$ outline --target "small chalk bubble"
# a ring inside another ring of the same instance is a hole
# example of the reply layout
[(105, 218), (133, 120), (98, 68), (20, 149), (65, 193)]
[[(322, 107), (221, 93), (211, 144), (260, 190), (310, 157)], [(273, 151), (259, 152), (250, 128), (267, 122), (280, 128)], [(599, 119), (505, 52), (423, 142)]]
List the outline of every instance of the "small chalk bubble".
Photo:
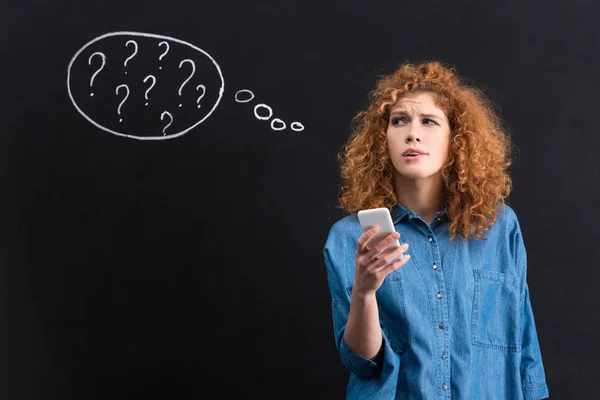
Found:
[(119, 122), (122, 122), (123, 120), (124, 119), (120, 119)]
[(149, 103), (145, 103), (145, 106), (148, 106)]
[(304, 126), (301, 123), (297, 122), (293, 122), (291, 125), (291, 129), (298, 132), (304, 130)]
[[(254, 98), (254, 94), (250, 90), (244, 89), (243, 89), (236, 92), (235, 97), (235, 101), (239, 103), (245, 103), (249, 102)], [(250, 96), (249, 98), (245, 99), (241, 99), (240, 100), (239, 95), (243, 93), (244, 93)]]
[(94, 95), (94, 93), (91, 93), (90, 96), (93, 97)]
[(182, 104), (179, 104), (179, 107), (182, 107)]
[(200, 103), (197, 107), (199, 110), (201, 107)]
[[(254, 113), (256, 118), (260, 120), (269, 120), (273, 114), (272, 108), (263, 103), (259, 104), (254, 107)], [(264, 108), (268, 110), (268, 116), (262, 116), (258, 114), (258, 110), (261, 108)]]
[[(271, 123), (271, 128), (276, 131), (280, 131), (285, 129), (286, 127), (286, 126), (285, 122), (278, 118), (274, 118)], [(282, 124), (278, 127), (276, 127), (275, 124), (277, 123)]]

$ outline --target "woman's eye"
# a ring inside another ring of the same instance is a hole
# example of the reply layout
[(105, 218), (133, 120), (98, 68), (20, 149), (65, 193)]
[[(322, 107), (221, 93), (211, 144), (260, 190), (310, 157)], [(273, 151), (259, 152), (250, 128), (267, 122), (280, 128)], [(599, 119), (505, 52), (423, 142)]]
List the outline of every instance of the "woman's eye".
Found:
[[(402, 124), (407, 123), (406, 119), (403, 117), (398, 117), (396, 118), (392, 118), (391, 123), (392, 125), (396, 126)], [(424, 120), (423, 118), (423, 123), (427, 125), (438, 125), (438, 123), (432, 119), (426, 118)]]

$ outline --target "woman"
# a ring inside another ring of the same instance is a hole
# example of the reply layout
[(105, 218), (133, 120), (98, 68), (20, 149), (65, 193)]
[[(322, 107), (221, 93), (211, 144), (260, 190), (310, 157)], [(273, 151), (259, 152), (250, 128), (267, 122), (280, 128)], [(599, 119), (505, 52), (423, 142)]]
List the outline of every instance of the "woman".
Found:
[[(335, 343), (350, 374), (346, 395), (348, 399), (477, 399), (496, 400), (541, 399), (549, 396), (527, 283), (526, 252), (516, 213), (503, 201), (511, 192), (512, 182), (507, 172), (512, 144), (490, 102), (480, 90), (469, 86), (451, 69), (438, 62), (418, 64), (405, 63), (389, 76), (382, 77), (369, 97), (371, 103), (353, 119), (353, 132), (339, 157), (343, 182), (340, 203), (349, 214), (333, 224), (323, 249), (332, 304)], [(390, 209), (396, 232), (377, 245), (369, 241), (377, 232), (373, 229), (363, 233), (356, 216), (357, 210), (384, 207)], [(403, 246), (397, 249), (382, 250), (397, 239)]]

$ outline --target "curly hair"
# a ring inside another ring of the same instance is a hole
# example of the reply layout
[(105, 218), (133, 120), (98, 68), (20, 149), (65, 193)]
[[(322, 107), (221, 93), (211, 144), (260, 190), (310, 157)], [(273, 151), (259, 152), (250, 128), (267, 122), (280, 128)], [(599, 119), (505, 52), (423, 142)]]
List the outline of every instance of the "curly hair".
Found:
[(358, 112), (350, 121), (351, 134), (337, 156), (341, 166), (340, 207), (353, 215), (361, 209), (380, 207), (392, 208), (396, 203), (395, 170), (390, 158), (386, 137), (390, 109), (405, 93), (432, 92), (436, 105), (444, 111), (450, 123), (451, 137), (447, 159), (441, 171), (443, 178), (442, 201), (448, 214), (449, 230), (452, 241), (460, 234), (463, 238), (468, 239), (476, 235), (478, 239), (487, 239), (483, 234), (496, 222), (497, 215), (511, 191), (512, 181), (507, 170), (512, 163), (511, 158), (512, 143), (508, 134), (502, 126), (502, 121), (494, 109), (494, 105), (480, 89), (470, 86), (457, 74), (455, 69), (444, 65), (438, 61), (433, 61), (416, 64), (406, 61), (392, 74), (380, 76), (375, 88), (368, 94), (369, 102), (365, 109)]

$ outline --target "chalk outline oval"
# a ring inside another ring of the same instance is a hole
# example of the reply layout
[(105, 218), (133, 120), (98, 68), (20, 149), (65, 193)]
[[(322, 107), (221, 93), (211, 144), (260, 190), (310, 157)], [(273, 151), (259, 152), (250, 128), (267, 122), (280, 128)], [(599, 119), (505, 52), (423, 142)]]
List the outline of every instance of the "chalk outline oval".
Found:
[[(304, 130), (304, 125), (299, 122), (295, 121), (293, 122), (292, 122), (291, 126), (290, 126), (292, 130), (299, 132)], [(295, 124), (300, 125), (300, 128), (296, 128), (295, 125)]]
[[(282, 120), (278, 118), (273, 118), (275, 119), (271, 120), (271, 128), (276, 131), (280, 131), (285, 130), (287, 126), (285, 122)], [(282, 126), (277, 128), (273, 125), (275, 125), (275, 123), (281, 123), (282, 125)]]
[[(247, 89), (242, 89), (235, 93), (235, 101), (239, 103), (247, 103), (253, 100), (255, 96), (254, 96), (253, 92)], [(249, 92), (252, 97), (246, 100), (240, 100), (239, 101), (238, 96), (241, 92)]]
[[(259, 120), (268, 121), (273, 115), (273, 111), (271, 107), (263, 103), (259, 103), (261, 104), (257, 104), (254, 108), (254, 114), (255, 118)], [(269, 115), (270, 116), (266, 117), (259, 115), (257, 111), (260, 108), (264, 108), (268, 110), (269, 111)]]
[[(68, 65), (67, 76), (67, 87), (69, 96), (73, 104), (79, 113), (91, 123), (98, 128), (115, 135), (141, 140), (162, 140), (174, 138), (185, 134), (206, 120), (211, 115), (218, 105), (224, 93), (225, 82), (220, 68), (212, 56), (200, 48), (182, 40), (167, 36), (147, 33), (126, 31), (120, 31), (104, 34), (88, 42), (79, 50), (75, 54)], [(211, 60), (218, 72), (221, 82), (221, 86), (219, 91), (219, 95), (213, 107), (204, 118), (192, 126), (178, 133), (165, 136), (141, 136), (131, 135), (114, 131), (99, 124), (84, 113), (77, 104), (72, 94), (70, 86), (71, 73), (71, 69), (74, 62), (85, 49), (94, 43), (107, 37), (113, 36), (129, 36), (144, 37), (168, 40), (188, 46), (206, 56)]]

